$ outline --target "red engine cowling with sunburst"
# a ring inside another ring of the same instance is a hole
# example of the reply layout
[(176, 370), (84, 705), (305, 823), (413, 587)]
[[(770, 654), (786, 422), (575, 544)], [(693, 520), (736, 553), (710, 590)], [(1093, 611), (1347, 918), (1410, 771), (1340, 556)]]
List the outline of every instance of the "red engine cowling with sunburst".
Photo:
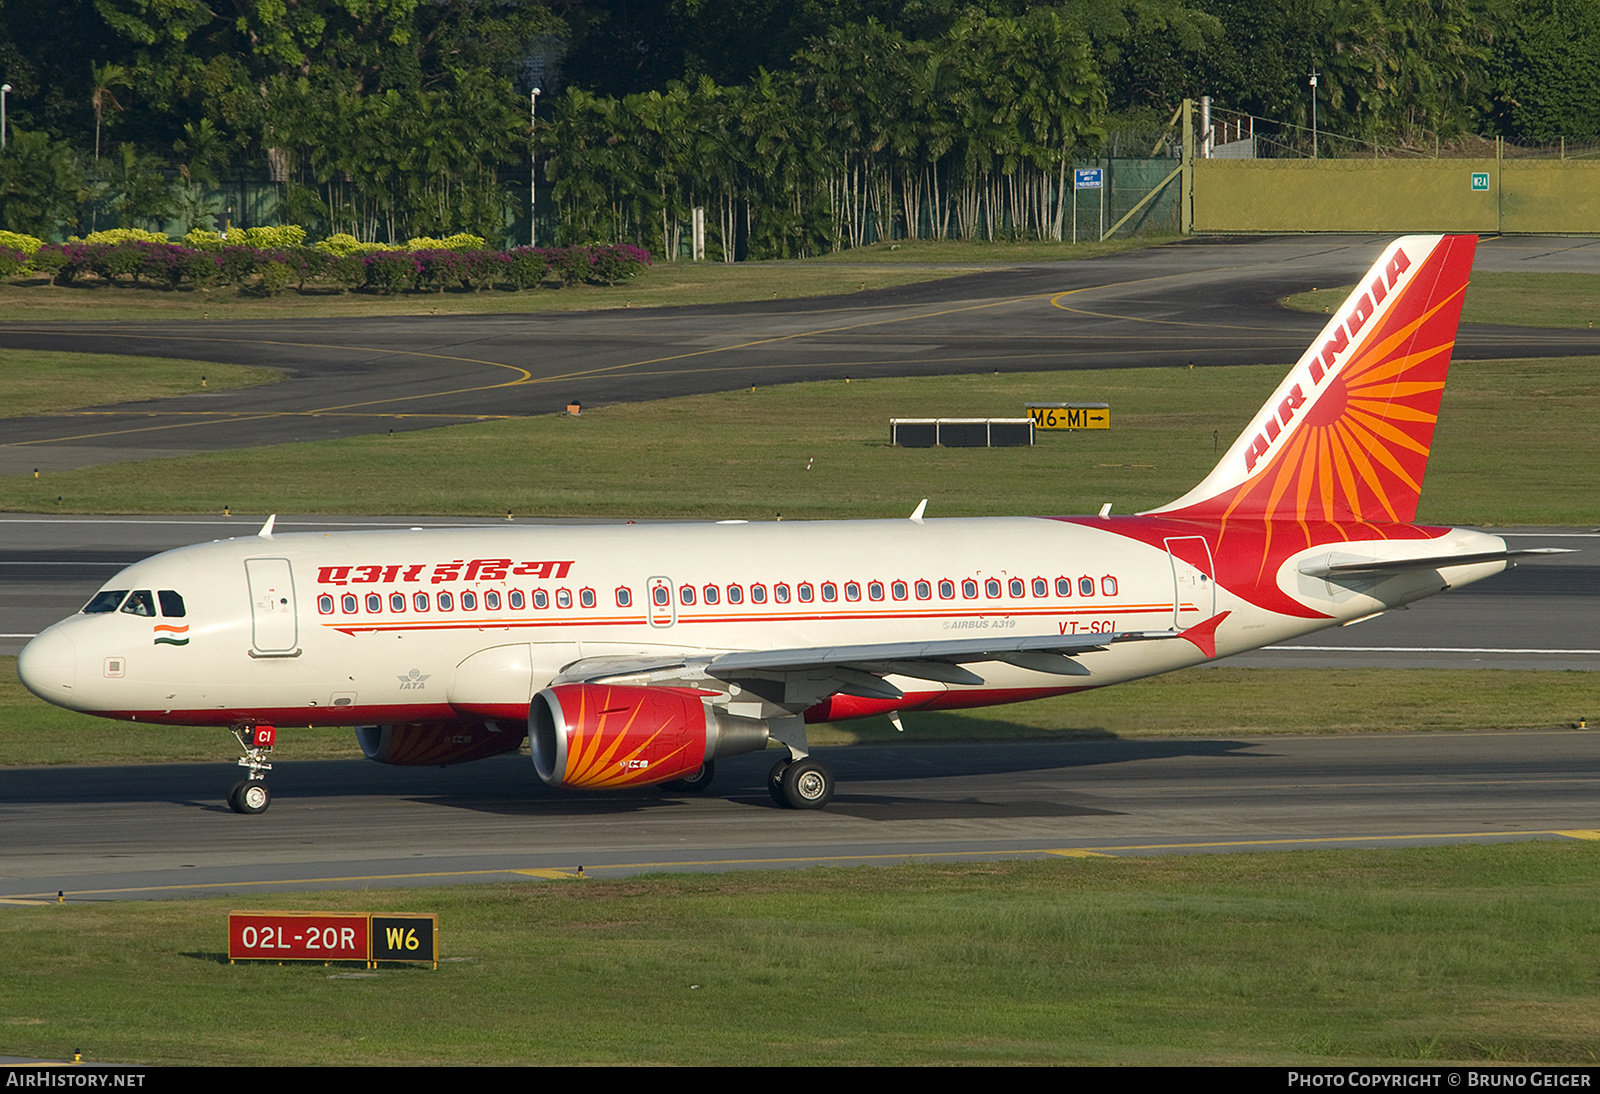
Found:
[(568, 788), (613, 789), (650, 785), (695, 775), (708, 759), (764, 748), (769, 731), (765, 721), (728, 716), (713, 709), (710, 694), (687, 688), (616, 686), (601, 684), (565, 684), (539, 691), (530, 705), (529, 730), (533, 760), (540, 778), (549, 785)]
[(444, 766), (481, 759), (514, 751), (520, 746), (526, 734), (525, 727), (516, 724), (488, 721), (468, 724), (412, 723), (356, 727), (357, 741), (366, 757), (384, 764), (407, 766)]

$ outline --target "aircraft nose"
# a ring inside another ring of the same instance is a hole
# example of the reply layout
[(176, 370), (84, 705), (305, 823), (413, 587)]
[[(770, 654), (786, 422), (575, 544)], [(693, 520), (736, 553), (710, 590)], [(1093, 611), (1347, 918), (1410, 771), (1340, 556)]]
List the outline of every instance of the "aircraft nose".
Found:
[(60, 705), (67, 705), (73, 694), (76, 683), (77, 651), (72, 639), (57, 629), (49, 629), (37, 636), (25, 646), (17, 661), (17, 670), (24, 685), (34, 694), (47, 701)]

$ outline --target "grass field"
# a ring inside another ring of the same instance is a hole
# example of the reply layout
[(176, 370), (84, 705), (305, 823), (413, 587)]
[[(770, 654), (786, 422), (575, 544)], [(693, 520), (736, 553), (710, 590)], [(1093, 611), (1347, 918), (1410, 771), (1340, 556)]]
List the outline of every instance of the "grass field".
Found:
[(205, 392), (218, 392), (279, 380), (283, 374), (273, 369), (160, 358), (49, 352), (0, 348), (0, 417), (19, 417), (61, 410)]
[(381, 969), (226, 963), (226, 913), (240, 901), (137, 902), (0, 908), (0, 1052), (146, 1064), (1020, 1064), (1271, 1065), (1596, 1064), (1600, 1022), (1594, 991), (1600, 923), (1594, 912), (1600, 844), (1579, 841), (1397, 850), (1054, 860), (538, 882), (428, 890), (274, 895), (273, 908), (439, 913), (443, 966)]
[[(1591, 328), (1600, 318), (1600, 275), (1553, 273), (1536, 274), (1480, 272), (1473, 274), (1464, 302), (1462, 320), (1466, 323), (1498, 324), (1550, 328)], [(1326, 313), (1340, 305), (1354, 286), (1348, 285), (1292, 295), (1283, 301), (1288, 306), (1304, 312)]]
[[(0, 510), (40, 511), (84, 512), (320, 512), (745, 519), (899, 517), (928, 496), (930, 516), (1095, 512), (1108, 500), (1122, 514), (1164, 503), (1200, 481), (1282, 377), (1279, 365), (1216, 369), (1145, 369), (868, 380), (789, 385), (587, 410), (580, 418), (549, 416), (307, 444), (277, 446), (25, 477), (0, 477)], [(1446, 392), (1419, 517), (1424, 522), (1587, 525), (1597, 521), (1597, 471), (1587, 438), (1600, 411), (1600, 358), (1456, 363)], [(902, 449), (887, 445), (890, 417), (1018, 415), (1027, 401), (1104, 401), (1113, 405), (1111, 431), (1041, 433), (1035, 447), (1003, 449)]]

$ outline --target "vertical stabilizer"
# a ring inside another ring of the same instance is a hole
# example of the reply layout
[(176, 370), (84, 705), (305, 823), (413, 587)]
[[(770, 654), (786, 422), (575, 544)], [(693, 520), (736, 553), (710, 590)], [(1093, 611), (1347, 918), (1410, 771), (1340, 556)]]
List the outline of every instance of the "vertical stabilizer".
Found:
[(1241, 517), (1311, 521), (1411, 522), (1414, 518), (1476, 244), (1476, 236), (1408, 236), (1393, 243), (1377, 261), (1210, 475), (1182, 498), (1150, 512), (1210, 518)]

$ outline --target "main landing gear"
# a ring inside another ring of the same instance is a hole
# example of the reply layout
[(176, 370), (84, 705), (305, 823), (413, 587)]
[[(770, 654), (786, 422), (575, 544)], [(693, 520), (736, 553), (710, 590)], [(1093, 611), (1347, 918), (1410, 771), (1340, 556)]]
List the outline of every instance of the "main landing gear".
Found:
[(782, 807), (811, 810), (823, 808), (832, 800), (835, 787), (835, 778), (830, 768), (818, 761), (808, 757), (781, 760), (770, 771), (768, 781), (768, 789), (774, 801)]
[(244, 814), (259, 814), (267, 809), (271, 801), (271, 793), (264, 780), (264, 773), (273, 767), (267, 760), (275, 741), (275, 727), (268, 725), (234, 727), (232, 731), (237, 739), (244, 754), (238, 761), (238, 765), (248, 769), (248, 778), (238, 782), (230, 789), (227, 802), (234, 812)]

